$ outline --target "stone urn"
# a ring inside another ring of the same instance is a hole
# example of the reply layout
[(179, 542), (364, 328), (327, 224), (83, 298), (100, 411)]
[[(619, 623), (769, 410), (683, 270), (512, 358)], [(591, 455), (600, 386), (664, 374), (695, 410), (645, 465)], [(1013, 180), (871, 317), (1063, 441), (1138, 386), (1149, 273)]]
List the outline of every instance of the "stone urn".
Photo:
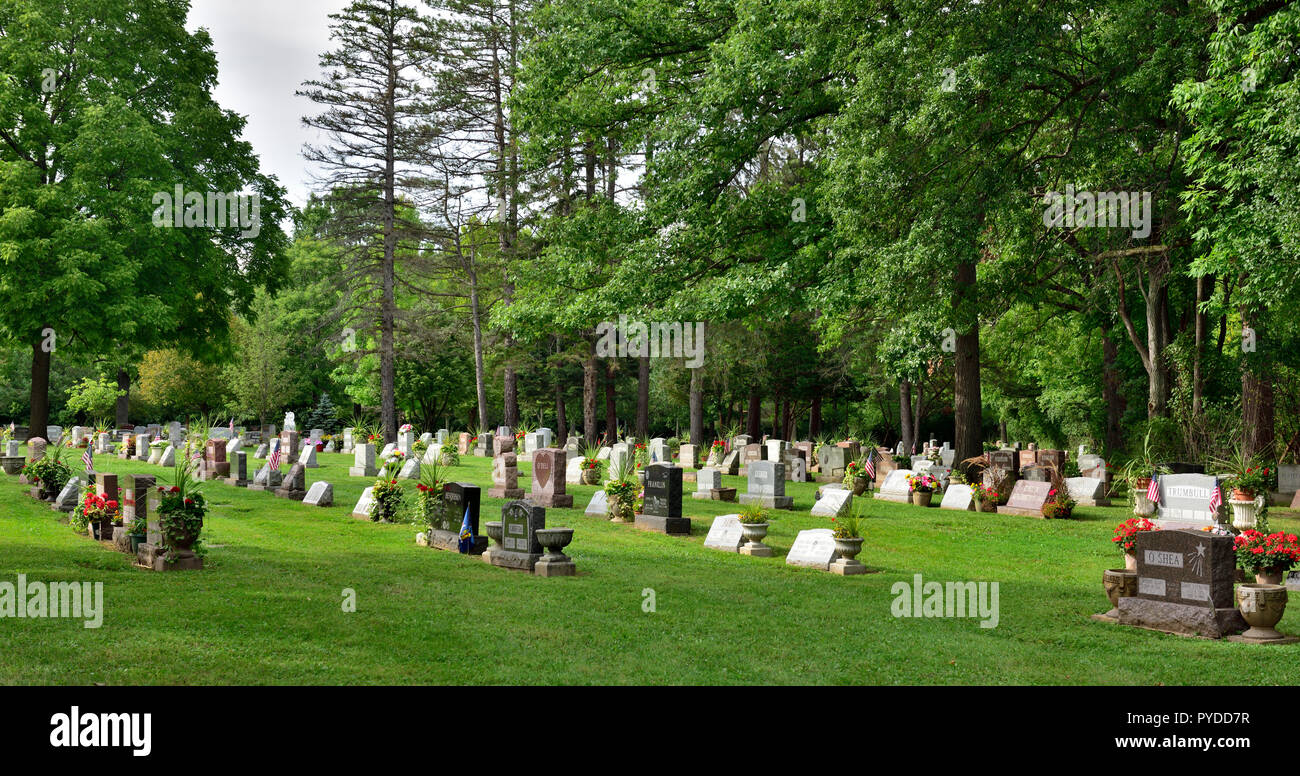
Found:
[(1252, 529), (1256, 526), (1257, 505), (1255, 500), (1252, 498), (1248, 500), (1240, 500), (1234, 499), (1229, 502), (1233, 511), (1232, 525), (1240, 531)]
[(607, 513), (610, 518), (610, 522), (622, 524), (632, 522), (632, 520), (623, 518), (623, 509), (620, 500), (617, 496), (609, 496), (607, 500)]
[(500, 521), (488, 521), (485, 525), (487, 535), (494, 545), (501, 546), (503, 538), (503, 523)]
[(863, 537), (854, 537), (842, 538), (836, 537), (834, 540), (838, 555), (851, 561), (861, 552), (864, 539)]
[(1243, 617), (1251, 627), (1241, 637), (1246, 640), (1257, 641), (1275, 641), (1287, 638), (1275, 629), (1276, 624), (1282, 619), (1288, 600), (1287, 590), (1284, 586), (1275, 584), (1246, 583), (1237, 587), (1236, 596), (1239, 608)]
[(1137, 571), (1126, 569), (1110, 569), (1103, 572), (1103, 584), (1112, 609), (1103, 616), (1108, 619), (1118, 619), (1118, 600), (1123, 597), (1133, 597), (1137, 595)]
[(597, 485), (599, 481), (599, 468), (582, 468), (580, 480), (582, 485)]
[(10, 457), (0, 457), (0, 466), (7, 475), (17, 475), (21, 470), (26, 460), (22, 456)]
[(854, 496), (862, 496), (867, 491), (869, 484), (869, 480), (864, 477), (853, 477), (852, 492)]
[(535, 530), (534, 535), (544, 551), (544, 559), (551, 562), (564, 561), (568, 559), (561, 551), (573, 541), (574, 529), (570, 528), (549, 528)]
[(772, 557), (773, 551), (763, 543), (770, 526), (768, 522), (754, 523), (740, 523), (745, 542), (738, 551), (742, 554), (758, 557)]
[(1282, 585), (1285, 573), (1280, 567), (1273, 566), (1259, 569), (1255, 573), (1255, 582), (1261, 584)]
[(924, 507), (929, 507), (932, 499), (933, 493), (928, 491), (912, 491), (911, 495), (912, 503), (917, 506)]
[(1140, 480), (1134, 483), (1134, 505), (1133, 512), (1135, 516), (1142, 517), (1149, 517), (1156, 513), (1156, 505), (1146, 497), (1146, 490), (1149, 484), (1150, 480), (1148, 479), (1144, 482)]

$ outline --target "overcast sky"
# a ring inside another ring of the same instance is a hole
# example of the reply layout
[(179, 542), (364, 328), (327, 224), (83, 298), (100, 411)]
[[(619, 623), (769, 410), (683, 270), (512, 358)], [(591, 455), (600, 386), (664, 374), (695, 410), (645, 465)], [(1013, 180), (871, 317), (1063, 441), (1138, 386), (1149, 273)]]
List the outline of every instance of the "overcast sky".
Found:
[(220, 69), (215, 97), (219, 104), (248, 118), (245, 136), (259, 156), (263, 172), (277, 176), (295, 204), (303, 205), (310, 190), (311, 174), (301, 152), (304, 142), (317, 142), (316, 133), (302, 126), (301, 117), (315, 113), (313, 103), (294, 94), (304, 80), (319, 76), (318, 56), (329, 48), (328, 14), (343, 9), (348, 0), (192, 0), (189, 29), (206, 28), (211, 34)]

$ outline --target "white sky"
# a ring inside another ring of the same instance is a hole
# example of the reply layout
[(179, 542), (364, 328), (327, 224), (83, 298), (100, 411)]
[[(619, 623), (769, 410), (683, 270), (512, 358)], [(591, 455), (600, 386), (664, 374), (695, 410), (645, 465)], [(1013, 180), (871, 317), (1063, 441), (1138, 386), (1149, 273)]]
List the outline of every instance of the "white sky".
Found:
[(348, 0), (193, 0), (188, 29), (206, 28), (210, 32), (219, 64), (219, 83), (213, 95), (219, 104), (248, 118), (244, 139), (250, 142), (260, 159), (262, 172), (276, 176), (294, 204), (303, 205), (311, 188), (311, 172), (301, 154), (304, 142), (318, 142), (315, 132), (301, 125), (301, 117), (317, 112), (313, 103), (294, 94), (304, 80), (319, 76), (318, 56), (330, 48), (328, 14), (343, 9)]

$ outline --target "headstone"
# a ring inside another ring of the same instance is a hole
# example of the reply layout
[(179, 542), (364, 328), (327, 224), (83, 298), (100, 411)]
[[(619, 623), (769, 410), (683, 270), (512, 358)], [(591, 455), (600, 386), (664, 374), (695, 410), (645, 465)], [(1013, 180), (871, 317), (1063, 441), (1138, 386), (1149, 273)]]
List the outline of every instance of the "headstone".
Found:
[(283, 427), (285, 431), (296, 431), (296, 424), (295, 413), (291, 412), (286, 412), (283, 422)]
[(1280, 465), (1278, 468), (1278, 493), (1291, 494), (1300, 492), (1300, 465)]
[[(1215, 525), (1218, 516), (1209, 510), (1209, 502), (1217, 482), (1216, 476), (1200, 474), (1169, 474), (1158, 477), (1160, 497), (1154, 520), (1162, 529), (1199, 528)], [(1224, 493), (1225, 503), (1231, 494)]]
[(1105, 496), (1105, 481), (1088, 477), (1072, 477), (1064, 480), (1068, 495), (1079, 504), (1086, 506), (1111, 506), (1110, 501)]
[(1218, 638), (1244, 629), (1247, 625), (1233, 603), (1233, 583), (1236, 565), (1233, 539), (1197, 530), (1160, 530), (1138, 533), (1135, 551), (1137, 558), (1137, 596), (1119, 598), (1119, 623), (1161, 631)]
[[(408, 456), (410, 455), (415, 441), (415, 435), (413, 431), (399, 431), (396, 448)], [(386, 452), (391, 452), (385, 448)]]
[(643, 509), (635, 518), (635, 525), (640, 528), (670, 535), (690, 535), (691, 520), (682, 516), (682, 469), (669, 463), (655, 463), (646, 467)]
[(654, 438), (649, 441), (648, 448), (649, 461), (652, 463), (671, 462), (670, 454), (664, 438)]
[(268, 445), (263, 443), (258, 446), (255, 451), (253, 457), (256, 459), (266, 459), (268, 455)]
[(895, 469), (888, 474), (878, 491), (874, 494), (874, 498), (899, 503), (909, 503), (911, 499), (911, 491), (908, 478), (916, 473), (909, 469)]
[(151, 438), (149, 434), (145, 433), (135, 434), (135, 448), (134, 459), (142, 461), (147, 461), (149, 456), (149, 445)]
[(607, 495), (604, 490), (597, 490), (593, 495), (588, 505), (585, 510), (584, 514), (588, 516), (607, 516), (608, 512), (608, 504)]
[(317, 461), (317, 451), (315, 445), (307, 445), (303, 449), (298, 461), (306, 468), (319, 468), (319, 464)]
[(402, 465), (397, 476), (398, 479), (414, 480), (420, 480), (421, 463), (419, 459), (414, 457), (405, 461)]
[(513, 451), (515, 439), (511, 436), (499, 436), (494, 439), (498, 453), (493, 458), (492, 476), (493, 480), (493, 486), (488, 493), (489, 497), (516, 500), (523, 498), (524, 492), (518, 485), (517, 457)]
[(304, 499), (306, 494), (305, 467), (300, 463), (295, 463), (284, 478), (280, 487), (273, 492), (276, 497), (300, 501)]
[(176, 448), (169, 444), (162, 450), (159, 457), (158, 464), (163, 467), (174, 467), (176, 462)]
[(388, 443), (382, 449), (378, 456), (380, 462), (387, 462), (398, 449), (396, 443)]
[(59, 511), (66, 512), (71, 512), (76, 509), (79, 501), (81, 490), (83, 486), (82, 480), (77, 476), (73, 476), (66, 483), (57, 496), (52, 508)]
[(785, 495), (785, 487), (784, 464), (771, 461), (754, 461), (749, 464), (748, 491), (740, 496), (740, 502), (744, 504), (758, 504), (766, 508), (793, 509), (793, 498)]
[(749, 466), (753, 463), (758, 462), (763, 460), (764, 450), (762, 445), (754, 443), (745, 446), (742, 450), (742, 455), (741, 459), (742, 467), (742, 472), (748, 476)]
[(232, 459), (230, 477), (225, 480), (226, 484), (235, 487), (246, 487), (252, 483), (248, 478), (247, 459), (247, 455), (246, 451), (240, 450), (235, 453)]
[(818, 452), (818, 482), (837, 482), (842, 481), (845, 475), (848, 461), (847, 457), (848, 453), (847, 449), (834, 445), (824, 445)]
[(226, 453), (227, 441), (220, 439), (210, 439), (206, 445), (206, 452), (207, 470), (210, 477), (225, 478), (230, 475), (230, 467)]
[(493, 444), (493, 437), (485, 433), (479, 435), (476, 440), (472, 449), (472, 455), (478, 457), (491, 457), (494, 455)]
[(737, 475), (739, 471), (740, 457), (740, 450), (734, 449), (724, 456), (720, 468), (722, 473), (728, 475)]
[(972, 488), (967, 484), (953, 483), (945, 489), (940, 508), (961, 511), (971, 511), (975, 509)]
[(460, 532), (467, 517), (471, 536), (467, 554), (480, 555), (487, 549), (488, 538), (480, 533), (480, 511), (481, 489), (473, 484), (452, 482), (445, 485), (443, 495), (443, 508), (429, 532), (429, 546), (439, 549), (458, 552), (460, 548)]
[(838, 488), (828, 487), (822, 494), (821, 498), (814, 502), (811, 512), (812, 516), (839, 517), (850, 515), (852, 507), (852, 491), (842, 487)]
[(300, 454), (300, 436), (298, 432), (287, 427), (280, 436), (282, 453), (287, 461), (296, 461)]
[(1021, 469), (1038, 463), (1036, 451), (1031, 447), (1027, 450), (1023, 450), (1018, 453), (1018, 468)]
[(721, 487), (721, 473), (718, 469), (707, 467), (698, 471), (696, 482), (697, 488), (692, 497), (698, 500), (714, 500), (713, 492)]
[(471, 449), (473, 437), (467, 432), (460, 432), (457, 437), (457, 451), (459, 455), (468, 455)]
[(324, 481), (318, 481), (312, 484), (303, 500), (305, 505), (309, 505), (323, 507), (328, 507), (333, 505), (333, 485)]
[(687, 469), (698, 469), (700, 464), (699, 455), (699, 446), (689, 444), (682, 444), (679, 448), (679, 465)]
[(786, 558), (786, 563), (790, 565), (827, 570), (836, 557), (833, 529), (810, 529), (799, 532)]
[(715, 518), (705, 539), (704, 546), (710, 549), (720, 550), (733, 553), (738, 553), (740, 547), (744, 542), (742, 525), (739, 519), (739, 515), (732, 514), (719, 516)]
[(365, 489), (353, 510), (351, 517), (369, 520), (372, 517), (370, 513), (375, 503), (372, 486)]
[(789, 448), (789, 443), (783, 440), (775, 439), (768, 439), (765, 443), (766, 460), (775, 461), (783, 461), (785, 454)]
[(527, 499), (538, 506), (549, 508), (572, 508), (574, 497), (566, 492), (566, 479), (560, 473), (566, 469), (567, 454), (563, 449), (553, 448), (540, 448), (534, 452), (532, 467), (532, 487)]
[(343, 444), (340, 452), (344, 454), (353, 453), (354, 437), (355, 430), (353, 427), (343, 428)]
[(501, 512), (502, 532), (501, 546), (491, 548), (484, 558), (495, 566), (532, 572), (537, 562), (541, 557), (542, 549), (535, 532), (545, 528), (545, 509), (527, 500), (511, 500), (504, 505)]
[(577, 455), (568, 455), (566, 450), (567, 461), (565, 473), (565, 480), (566, 484), (581, 484), (583, 459)]
[(1042, 508), (1051, 490), (1051, 482), (1046, 482), (1027, 480), (1019, 480), (1013, 487), (1006, 505), (998, 507), (998, 513), (1036, 517), (1043, 517)]
[(375, 459), (375, 449), (373, 443), (361, 443), (354, 446), (354, 464), (349, 470), (349, 475), (353, 477), (376, 477), (378, 472)]

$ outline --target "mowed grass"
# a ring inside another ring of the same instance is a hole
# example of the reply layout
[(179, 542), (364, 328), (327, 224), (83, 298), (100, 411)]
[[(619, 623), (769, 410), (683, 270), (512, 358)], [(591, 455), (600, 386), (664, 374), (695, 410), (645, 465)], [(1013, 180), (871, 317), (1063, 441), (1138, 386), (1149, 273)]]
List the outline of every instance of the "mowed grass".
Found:
[[(577, 529), (569, 553), (578, 565), (579, 577), (546, 579), (489, 566), (479, 559), (415, 546), (416, 525), (375, 525), (349, 516), (368, 480), (347, 477), (351, 456), (330, 454), (307, 477), (334, 483), (336, 507), (318, 508), (212, 482), (203, 486), (212, 506), (205, 537), (211, 548), (202, 572), (155, 573), (134, 568), (129, 558), (70, 530), (60, 514), (31, 499), (15, 477), (0, 478), (0, 580), (104, 582), (105, 612), (101, 629), (86, 629), (80, 620), (0, 619), (0, 682), (8, 684), (1057, 684), (1300, 684), (1296, 647), (1271, 648), (1171, 636), (1094, 622), (1088, 616), (1109, 609), (1101, 583), (1102, 570), (1123, 564), (1108, 539), (1125, 508), (1081, 509), (1073, 522), (966, 513), (870, 501), (862, 561), (880, 573), (848, 578), (785, 565), (784, 557), (799, 530), (830, 525), (809, 515), (816, 484), (787, 484), (798, 511), (776, 513), (768, 539), (777, 557), (753, 558), (704, 549), (703, 540), (713, 516), (736, 511), (734, 505), (691, 500), (687, 483), (684, 511), (694, 519), (691, 538), (670, 538), (581, 514), (595, 488), (572, 486), (576, 510), (548, 510), (548, 525)], [(996, 628), (981, 628), (978, 619), (894, 618), (891, 587), (920, 573), (926, 581), (998, 581), (1001, 615)], [(454, 479), (490, 486), (490, 459), (464, 457)], [(159, 467), (100, 455), (95, 461), (107, 472), (170, 474)], [(483, 499), (482, 520), (498, 519), (502, 500)], [(1274, 511), (1274, 526), (1300, 531), (1290, 512)], [(1300, 634), (1300, 614), (1292, 607), (1280, 628)], [(356, 591), (357, 612), (343, 612), (344, 590)], [(653, 594), (654, 612), (642, 605)]]

